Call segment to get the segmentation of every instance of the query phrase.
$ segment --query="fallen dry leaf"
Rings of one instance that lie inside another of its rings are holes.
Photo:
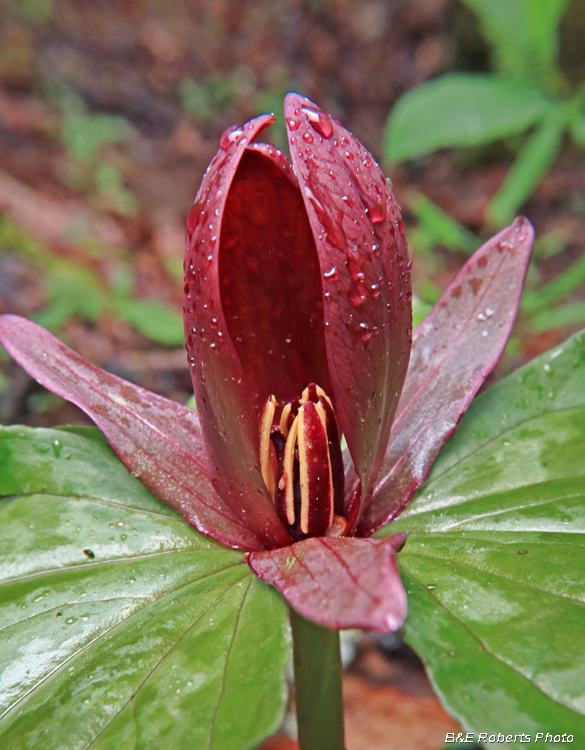
[[[451,732],[460,732],[461,728],[455,720],[447,714],[435,696],[415,695],[405,693],[392,686],[375,685],[360,677],[353,675],[346,675],[343,682],[345,714],[346,744],[347,750],[438,750],[444,746],[446,733]],[[267,739],[258,750],[298,750],[298,743],[283,735],[277,735]]]

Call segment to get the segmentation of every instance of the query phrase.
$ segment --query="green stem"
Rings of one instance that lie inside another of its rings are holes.
[[[290,608],[290,617],[293,640],[293,650],[298,738],[300,750],[344,750],[344,733],[342,683],[342,667],[340,649],[339,632],[322,627],[304,618]]]

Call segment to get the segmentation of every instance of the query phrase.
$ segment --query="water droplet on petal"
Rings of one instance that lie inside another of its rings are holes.
[[[365,279],[365,274],[357,263],[350,259],[346,263],[351,274],[352,278],[355,282],[361,282]]]
[[[339,274],[338,270],[336,266],[334,266],[328,271],[324,272],[324,278],[331,281],[337,281],[339,278]]]
[[[351,289],[348,296],[351,306],[357,307],[361,305],[365,300],[365,295],[363,287],[362,288],[360,284]]]
[[[333,129],[331,118],[324,111],[316,112],[308,108],[302,108],[303,113],[307,116],[313,128],[323,137],[328,139],[332,135]]]
[[[298,129],[300,122],[292,118],[287,118],[287,123],[289,130],[294,131]]]
[[[371,337],[371,332],[369,329],[368,325],[366,323],[362,322],[359,327],[360,329],[360,335],[361,339],[363,342],[367,342]]]
[[[313,137],[311,133],[309,132],[305,132],[303,135],[303,140],[308,143],[313,143]]]
[[[384,206],[380,203],[375,203],[373,207],[368,210],[368,215],[370,219],[373,224],[377,224],[383,222],[386,217],[386,210]]]

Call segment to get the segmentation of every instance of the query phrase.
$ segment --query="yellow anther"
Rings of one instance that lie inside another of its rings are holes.
[[[332,408],[333,408],[331,400],[327,395],[323,389],[321,387],[317,386],[316,390],[317,396],[319,396],[325,398],[331,407]]]
[[[295,451],[297,440],[297,435],[299,419],[299,415],[297,415],[292,424],[286,440],[283,464],[283,475],[287,476],[285,497],[286,501],[286,515],[289,525],[293,525],[295,520],[294,505],[294,481],[292,481],[293,476]],[[291,481],[287,480],[291,477]]]
[[[333,523],[334,516],[333,512],[334,498],[334,487],[333,482],[331,461],[329,456],[328,467],[329,474],[330,502],[331,511],[329,520],[329,524]],[[316,403],[315,407],[324,429],[325,435],[327,435],[327,418],[325,409],[321,403]],[[317,388],[317,394],[321,396],[322,394],[330,404],[330,402],[328,398],[320,388]]]
[[[280,428],[286,438],[288,434],[288,423],[289,417],[291,410],[291,404],[287,403],[283,408],[280,420]]]
[[[270,495],[274,498],[275,486],[275,476],[270,447],[270,437],[271,429],[276,407],[276,399],[272,395],[266,402],[263,409],[260,422],[260,464],[262,477]]]
[[[326,536],[331,537],[339,537],[343,536],[347,527],[347,521],[343,517],[338,515],[334,515],[330,526],[326,533]]]

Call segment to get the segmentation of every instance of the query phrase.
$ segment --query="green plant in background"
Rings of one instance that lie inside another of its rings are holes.
[[[501,187],[489,203],[486,218],[488,224],[504,226],[530,196],[557,156],[567,133],[579,147],[585,147],[585,85],[572,92],[559,67],[559,26],[568,5],[567,0],[461,0],[479,16],[483,32],[491,47],[494,74],[450,73],[408,91],[397,103],[387,120],[382,153],[391,164],[424,156],[442,148],[483,146],[500,139],[520,137],[522,145]],[[536,332],[585,321],[585,302],[558,303],[585,282],[585,261],[575,263],[553,282],[541,287],[537,266],[532,264],[521,308],[530,327]],[[430,251],[438,244],[469,255],[481,244],[481,240],[423,195],[416,192],[409,203],[418,225],[410,233],[411,245],[424,255],[429,269],[439,262]],[[537,239],[534,250],[535,261],[545,259],[563,250],[565,245],[562,239],[551,233]],[[423,304],[435,302],[429,283],[422,292]]]
[[[76,91],[65,85],[53,81],[46,84],[48,98],[60,109],[62,115],[60,133],[61,142],[74,161],[73,167],[64,174],[65,181],[77,188],[83,188],[93,195],[100,206],[124,216],[131,216],[136,214],[139,208],[137,198],[125,187],[123,177],[118,166],[103,157],[102,147],[109,144],[126,144],[131,140],[132,129],[128,121],[121,115],[99,112],[89,112],[83,99]]]
[[[75,314],[83,321],[95,323],[105,312],[128,323],[149,339],[161,344],[175,346],[183,345],[184,339],[182,317],[169,306],[154,300],[135,298],[133,273],[130,263],[122,257],[117,257],[115,277],[109,284],[93,269],[74,260],[57,255],[31,237],[20,227],[5,216],[0,215],[0,252],[11,252],[31,263],[41,272],[45,280],[44,291],[47,297],[47,303],[33,318],[51,331],[57,331]],[[100,248],[90,247],[88,254],[99,254]]]
[[[286,92],[290,90],[300,90],[299,86],[287,77],[265,88],[259,88],[253,71],[245,65],[241,65],[224,74],[215,72],[206,75],[198,80],[189,77],[182,80],[178,88],[178,96],[183,111],[201,125],[207,126],[217,124],[231,112],[237,103],[242,104],[247,116],[252,116],[260,112],[277,112]],[[278,119],[269,140],[280,149],[286,151],[288,149],[285,125],[283,119]]]
[[[53,0],[11,0],[8,5],[8,12],[12,15],[23,18],[30,23],[36,25],[44,25],[48,23],[52,20],[54,13],[54,5]]]
[[[555,161],[567,133],[580,148],[585,147],[585,87],[572,91],[560,70],[558,58],[559,26],[568,4],[566,0],[461,0],[478,15],[484,35],[491,46],[495,74],[465,73],[450,73],[415,88],[400,98],[388,118],[383,147],[384,157],[392,163],[423,156],[441,148],[481,146],[503,138],[528,133],[500,189],[492,199],[488,208],[488,221],[499,226],[506,224],[528,198]]]

